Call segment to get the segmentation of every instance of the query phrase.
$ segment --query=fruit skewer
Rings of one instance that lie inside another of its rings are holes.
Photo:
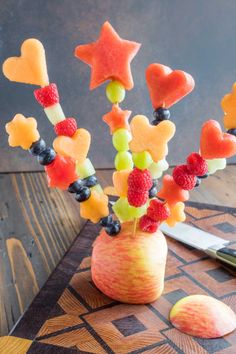
[[[105,227],[108,234],[113,235],[118,233],[120,229],[120,224],[109,215],[108,200],[97,180],[95,174],[95,170],[91,162],[87,157],[91,139],[88,131],[81,128],[77,130],[77,124],[75,118],[66,118],[62,109],[56,84],[49,83],[44,48],[41,42],[35,39],[29,39],[23,42],[21,49],[21,57],[8,58],[3,65],[3,72],[6,77],[12,81],[28,83],[41,86],[41,88],[34,91],[36,100],[43,106],[45,113],[49,120],[54,126],[55,131],[58,136],[54,141],[53,145],[54,149],[46,147],[44,140],[35,138],[40,138],[37,128],[37,121],[33,118],[26,118],[21,115],[17,115],[6,127],[9,137],[9,142],[10,146],[21,146],[29,151],[34,155],[38,156],[38,162],[45,166],[49,186],[63,189],[67,189],[71,193],[75,193],[76,200],[81,203],[80,208],[80,212],[81,216],[89,219],[93,222],[100,222]]]
[[[81,45],[77,46],[75,50],[75,56],[87,64],[91,66],[91,77],[90,88],[93,89],[108,80],[112,80],[106,85],[106,95],[108,99],[112,104],[112,110],[103,116],[103,121],[109,125],[112,138],[113,145],[117,151],[114,163],[116,170],[113,174],[113,181],[115,193],[119,198],[113,206],[113,211],[119,219],[122,222],[135,220],[145,214],[148,204],[149,198],[153,198],[157,192],[157,178],[161,177],[163,171],[169,167],[167,163],[163,158],[163,161],[154,162],[149,151],[133,152],[132,154],[129,152],[132,139],[132,132],[128,120],[131,114],[131,111],[121,109],[119,105],[125,98],[125,89],[129,90],[133,88],[133,81],[130,68],[130,64],[140,47],[138,43],[122,39],[107,21],[102,27],[100,35],[97,41],[89,44]],[[128,189],[128,179],[132,177],[131,174],[135,174],[134,165],[136,169],[136,177],[141,178],[144,174],[148,175],[149,181],[146,186],[142,185],[142,190],[133,184],[133,190]],[[110,192],[110,187],[105,190]],[[153,174],[153,181],[151,182],[152,176]],[[150,167],[150,171],[146,170]]]

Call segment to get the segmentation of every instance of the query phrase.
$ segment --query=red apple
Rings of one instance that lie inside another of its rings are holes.
[[[103,228],[94,244],[93,249],[91,267],[93,283],[106,295],[115,300],[127,303],[138,304],[143,304],[152,302],[158,298],[162,293],[164,285],[164,279],[167,251],[167,244],[164,235],[159,231],[152,233],[146,233],[137,228],[135,236],[132,235],[133,231],[133,223],[123,223],[121,232],[117,236],[113,237],[108,236]]]
[[[173,325],[182,332],[196,337],[205,338],[216,338],[221,337],[233,331],[236,327],[236,316],[231,308],[222,302],[212,297],[204,295],[190,295],[179,300],[172,308],[170,312],[170,320]]]

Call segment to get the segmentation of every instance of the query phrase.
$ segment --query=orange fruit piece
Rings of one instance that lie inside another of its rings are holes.
[[[189,199],[189,193],[187,190],[183,190],[181,187],[176,184],[172,176],[171,176],[167,174],[163,178],[163,184],[161,189],[158,193],[157,196],[165,200],[171,208],[172,207],[179,202],[183,202]]]
[[[222,108],[225,114],[224,117],[224,125],[226,130],[233,129],[236,127],[236,82],[235,82],[232,87],[232,89],[231,93],[228,94],[223,97],[221,103]]]
[[[103,189],[105,190],[103,190],[106,195],[111,196],[118,196],[118,194],[114,186],[108,186]]]
[[[143,115],[136,115],[132,120],[130,125],[132,134],[132,139],[130,143],[129,142],[130,150],[133,152],[140,153],[138,152],[148,151],[151,155],[154,162],[164,159],[168,152],[168,148],[167,144],[170,139],[174,136],[175,132],[175,125],[173,122],[166,120],[162,122],[156,126],[150,125],[148,118]]]
[[[16,114],[14,118],[10,122],[6,124],[5,129],[6,127],[6,131],[9,135],[8,142],[11,147],[16,147],[20,146],[21,148],[26,150],[30,148],[32,144],[38,140],[39,140],[40,136],[40,135],[37,129],[37,122],[35,118],[31,117],[27,118],[23,116],[25,115],[20,114]]]
[[[167,220],[165,222],[169,225],[167,226],[173,227],[178,222],[184,222],[186,218],[186,216],[184,212],[185,206],[186,205],[182,202],[179,202],[174,205],[174,206],[170,208],[171,213]]]
[[[44,48],[42,44],[39,40],[32,38],[24,41],[21,47],[21,57],[11,57],[6,60],[3,64],[3,72],[6,77],[11,81],[42,86],[48,86],[49,82]]]
[[[86,130],[82,128],[78,129],[77,129],[76,133],[71,137],[65,136],[59,136],[55,138],[53,142],[53,146],[56,152],[60,155],[70,157],[77,161],[77,162],[81,163],[86,159],[89,149],[91,141],[91,137],[90,133]]]
[[[91,194],[88,200],[85,201],[80,204],[80,214],[82,218],[88,219],[94,223],[97,223],[101,218],[105,217],[109,214],[108,201],[108,197],[104,193],[100,193],[95,190],[96,189],[91,189]]]
[[[128,177],[130,173],[133,170],[127,169],[124,170],[116,171],[113,173],[113,183],[118,196],[122,197],[126,197],[127,196],[128,188]]]
[[[127,90],[132,89],[133,85],[133,80],[131,72],[130,63],[140,48],[140,44],[138,43],[122,39],[113,28],[110,23],[107,21],[103,24],[98,41],[87,44],[77,46],[75,50],[75,56],[87,64],[91,66],[91,74],[90,89],[94,89],[109,79],[120,81]]]
[[[209,120],[203,124],[201,134],[200,146],[201,156],[206,159],[227,158],[231,157],[236,154],[236,137],[230,134],[224,133],[222,131],[220,125],[217,121],[213,120]]]
[[[127,110],[122,110],[118,105],[114,104],[113,103],[112,110],[104,115],[102,119],[105,122],[109,125],[110,129],[110,133],[113,134],[114,131],[115,133],[115,130],[122,128],[129,130],[130,130],[130,126],[129,125],[128,120],[131,114],[131,111]]]

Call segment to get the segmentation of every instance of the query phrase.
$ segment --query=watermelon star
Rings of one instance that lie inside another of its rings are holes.
[[[163,184],[162,188],[157,195],[159,196],[157,197],[164,199],[168,204],[171,208],[179,202],[183,202],[189,199],[189,193],[187,190],[183,190],[181,187],[176,184],[172,176],[171,176],[167,174],[163,178]]]
[[[107,21],[103,24],[98,41],[87,44],[77,46],[75,50],[75,56],[87,64],[91,66],[91,73],[90,90],[94,89],[109,79],[118,81],[122,83],[124,87],[128,90],[132,89],[133,85],[133,80],[130,65],[132,60],[137,53],[141,45],[142,44],[122,39],[113,28],[110,23]]]
[[[118,105],[114,104],[111,111],[107,113],[103,116],[103,121],[107,123],[109,125],[110,129],[110,133],[112,134],[116,131],[115,130],[122,128],[129,130],[130,130],[130,126],[129,125],[128,120],[131,114],[131,111],[127,110],[122,110]]]

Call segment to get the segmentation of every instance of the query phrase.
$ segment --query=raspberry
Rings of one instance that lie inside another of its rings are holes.
[[[148,200],[149,196],[148,191],[140,192],[137,191],[132,189],[128,189],[128,191],[127,195],[128,201],[130,205],[135,207],[139,207],[145,204]]]
[[[193,174],[197,176],[204,176],[208,171],[208,166],[206,160],[202,158],[200,154],[196,153],[193,153],[189,155],[187,159],[187,166],[189,173]]]
[[[75,133],[77,129],[77,123],[75,119],[73,118],[67,118],[62,121],[58,123],[54,126],[55,133],[58,135],[62,135],[72,137]]]
[[[34,90],[34,95],[39,104],[40,104],[45,108],[46,108],[53,105],[57,103],[59,103],[59,96],[56,84],[54,83],[52,83],[47,86],[39,89]]]
[[[159,222],[154,221],[146,215],[145,215],[141,217],[139,221],[139,226],[141,230],[145,232],[152,233],[156,232],[160,224]]]
[[[196,176],[192,174],[189,173],[187,165],[179,165],[181,166],[176,166],[173,171],[172,175],[175,182],[177,184],[183,189],[186,190],[191,190],[195,187],[197,180]]]
[[[168,206],[168,205],[157,199],[152,199],[147,210],[147,214],[149,218],[150,218],[154,221],[163,221],[167,219],[170,215],[170,210]]]
[[[128,185],[129,189],[131,189],[141,191],[149,191],[149,190],[152,186],[152,178],[151,174],[148,169],[141,170],[137,168],[133,168],[135,169],[129,174],[128,181]]]

